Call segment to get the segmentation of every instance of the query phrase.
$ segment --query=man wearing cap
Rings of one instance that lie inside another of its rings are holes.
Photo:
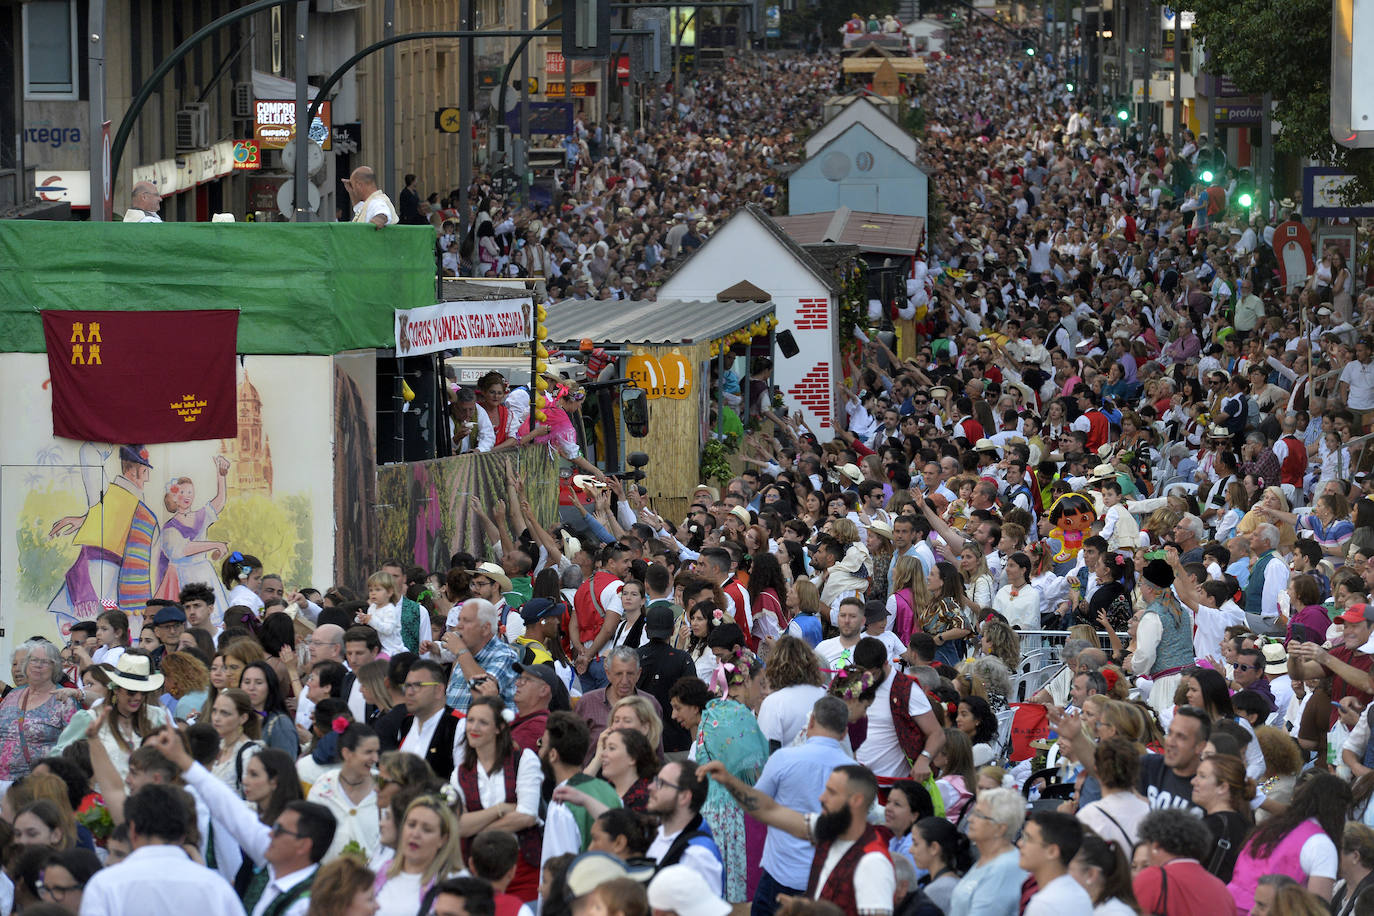
[[[868,768],[851,764],[832,769],[820,797],[820,812],[805,814],[783,805],[730,774],[721,761],[711,761],[700,768],[701,775],[719,781],[753,818],[815,845],[806,892],[808,898],[830,902],[848,916],[892,913],[896,883],[895,874],[887,845],[866,817],[877,795],[877,780]]]
[[[544,733],[549,712],[570,709],[570,702],[566,688],[558,677],[551,664],[534,663],[526,664],[516,663],[515,695],[516,717],[511,723],[511,738],[520,750],[529,749],[538,752],[538,742]]]
[[[563,605],[548,598],[534,598],[522,605],[518,612],[523,625],[523,632],[509,641],[516,650],[522,663],[528,665],[553,664],[553,656],[547,647],[549,637],[557,638],[559,620],[564,609]]]
[[[889,628],[889,616],[886,605],[883,601],[871,600],[864,603],[864,618],[865,624],[863,635],[876,639],[887,648],[890,662],[895,663],[899,661],[906,650],[906,646],[901,641]]]
[[[674,865],[660,869],[648,885],[648,901],[654,916],[729,916],[732,910],[731,904],[721,898],[719,889],[713,889],[695,870],[685,865]]]
[[[1308,642],[1301,643],[1291,642],[1288,647],[1290,658],[1317,662],[1332,674],[1330,695],[1333,702],[1337,703],[1351,695],[1362,705],[1368,704],[1374,695],[1374,680],[1369,672],[1374,662],[1374,646],[1369,638],[1374,630],[1374,604],[1361,603],[1352,605],[1336,620],[1344,625],[1341,644],[1328,650],[1316,643]],[[1333,705],[1329,726],[1334,726],[1338,713]]]
[[[645,632],[648,642],[638,649],[640,660],[640,674],[637,686],[639,691],[647,693],[655,699],[661,708],[670,708],[669,693],[673,684],[684,677],[695,675],[695,662],[687,652],[672,647],[669,642],[676,626],[673,603],[662,598],[652,600],[645,612],[646,617]],[[681,754],[689,749],[693,736],[670,716],[664,723],[662,738],[665,752],[669,754]],[[652,592],[655,570],[661,570],[666,578],[667,569],[657,564],[650,567],[650,578],[647,587]]]
[[[162,658],[169,652],[177,651],[179,638],[185,630],[186,616],[182,608],[175,604],[169,603],[158,608],[155,615],[151,619],[152,630],[159,643],[158,647],[149,654],[155,668],[160,668]]]

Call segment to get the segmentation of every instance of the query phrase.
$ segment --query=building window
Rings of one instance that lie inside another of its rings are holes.
[[[75,0],[33,0],[23,6],[25,98],[78,99],[77,75],[78,71]]]

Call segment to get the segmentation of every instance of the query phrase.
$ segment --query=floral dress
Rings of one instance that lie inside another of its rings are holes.
[[[756,781],[768,757],[768,744],[752,712],[739,701],[727,699],[712,699],[702,712],[695,754],[696,762],[701,765],[713,760],[721,760],[732,775],[750,785]],[[747,861],[744,813],[726,789],[717,782],[712,781],[701,813],[711,831],[724,863],[725,887],[724,899],[733,904],[750,901],[747,886]]]
[[[52,696],[39,705],[24,709],[29,693],[28,688],[11,691],[0,705],[0,780],[12,782],[30,773],[32,764],[51,753],[60,735],[80,707],[74,700]]]

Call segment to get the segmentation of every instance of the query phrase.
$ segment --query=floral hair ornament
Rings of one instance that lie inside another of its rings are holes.
[[[1102,669],[1102,674],[1109,690],[1114,689],[1119,679],[1119,673],[1113,669],[1108,667]]]
[[[836,676],[836,680],[843,680],[843,684],[837,694],[840,699],[847,701],[856,701],[877,682],[873,672],[868,670],[855,674],[852,669],[847,668],[839,672]]]
[[[331,721],[331,730],[336,734],[342,734],[348,728],[351,723],[347,717],[339,716]]]
[[[712,615],[713,620],[718,624],[723,620],[724,615],[722,609],[717,608],[713,610]]]
[[[509,725],[514,720],[515,714],[509,707],[502,709],[501,716],[502,720]]]

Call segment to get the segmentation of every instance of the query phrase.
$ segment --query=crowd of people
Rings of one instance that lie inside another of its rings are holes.
[[[920,88],[933,182],[944,210],[909,284],[914,357],[903,361],[879,335],[853,347],[832,442],[794,415],[743,437],[747,469],[721,486],[699,485],[681,521],[655,514],[641,488],[584,464],[558,527],[542,527],[513,475],[503,500],[477,508],[488,553],[456,553],[444,570],[385,560],[363,584],[291,589],[239,543],[221,568],[224,596],[197,582],[131,620],[115,607],[72,627],[66,646],[35,637],[16,650],[0,714],[0,910],[35,916],[203,912],[260,916],[649,916],[838,916],[1042,916],[1062,912],[1298,916],[1374,912],[1374,673],[1374,507],[1361,440],[1374,416],[1368,309],[1338,251],[1295,289],[1278,285],[1271,214],[1250,218],[1231,197],[1231,176],[1201,182],[1191,135],[1170,142],[1077,105],[1052,59],[1008,57],[975,28],[953,34]],[[568,196],[560,211],[517,211],[486,194],[473,243],[452,268],[545,273],[555,296],[646,295],[708,221],[745,203],[776,200],[776,174],[834,82],[834,61],[767,55],[745,59],[670,94],[663,127],[636,133],[593,127],[569,142]],[[527,441],[528,394],[490,380],[464,398],[471,435],[495,448]]]

